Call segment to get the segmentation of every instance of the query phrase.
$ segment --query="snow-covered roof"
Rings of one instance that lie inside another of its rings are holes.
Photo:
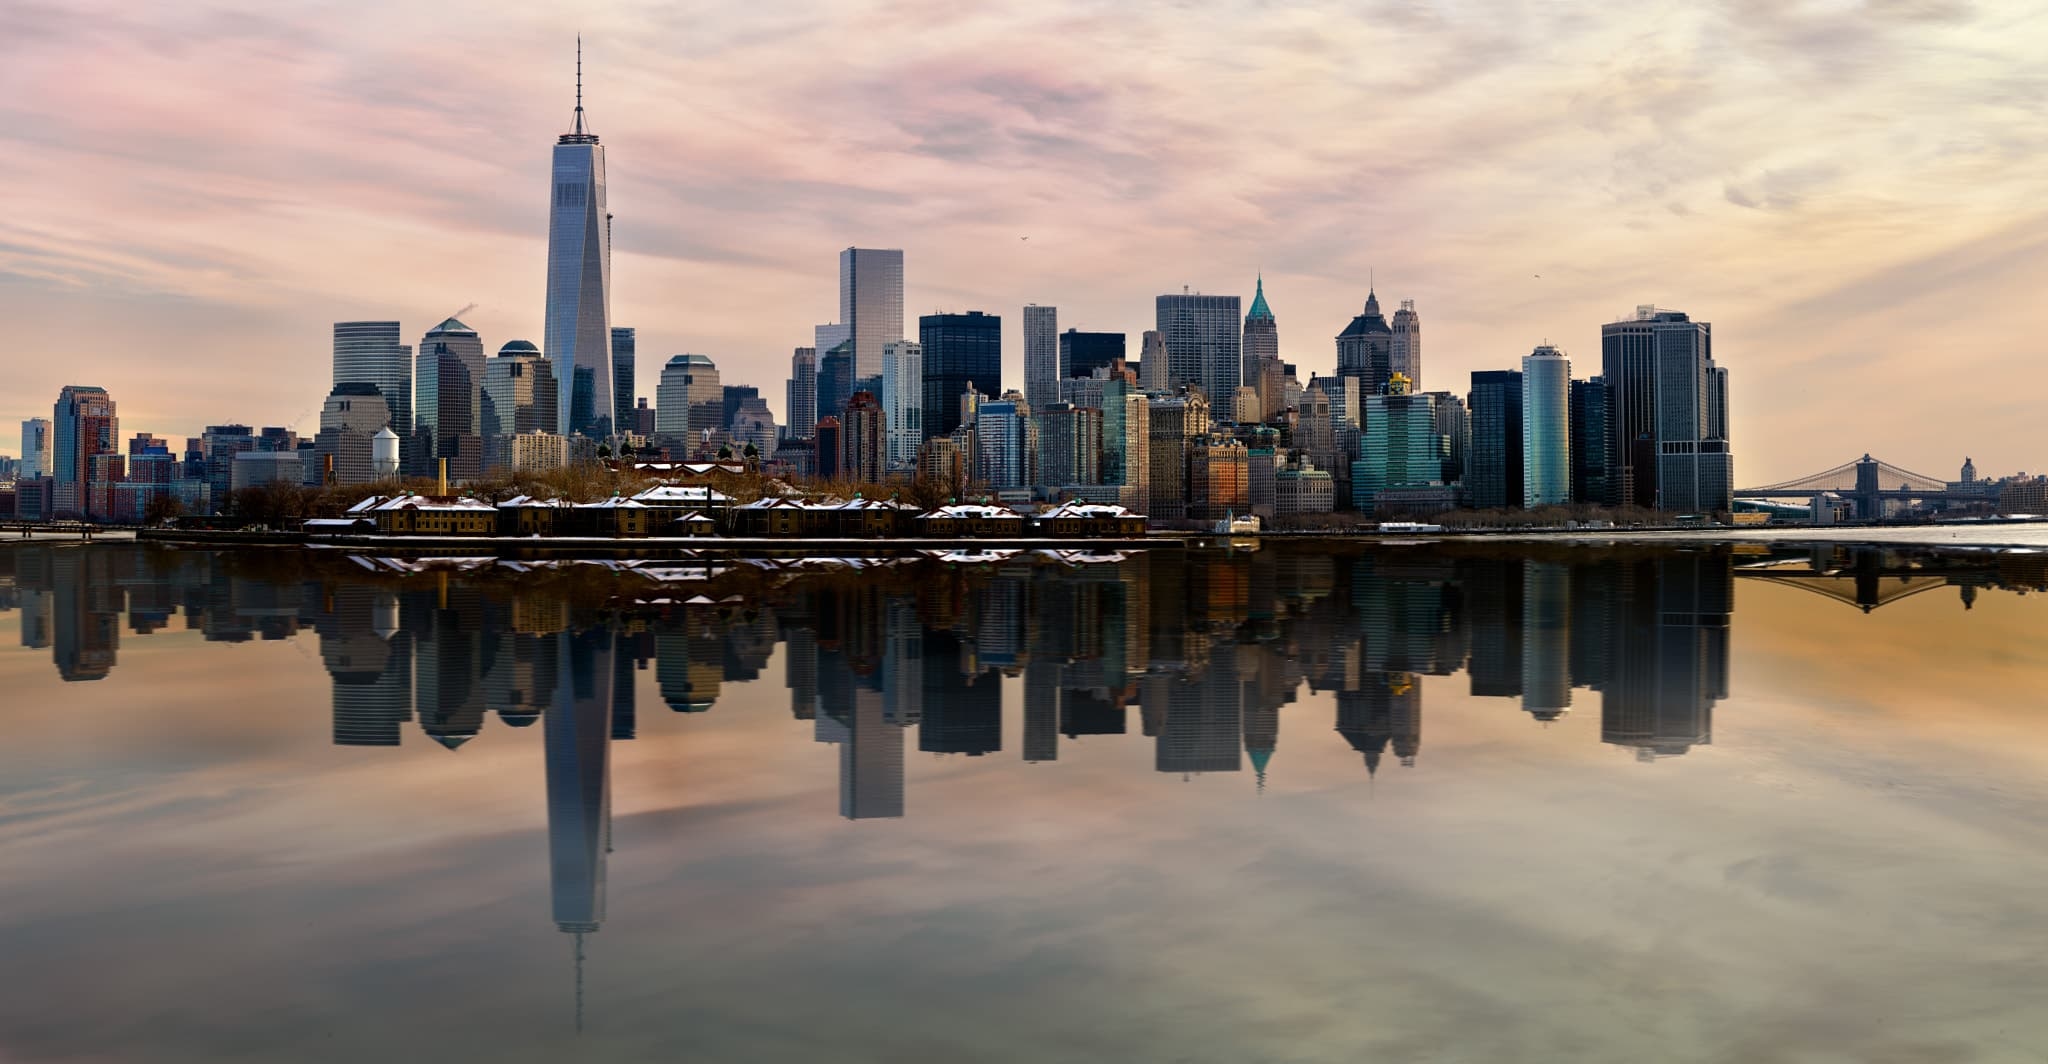
[[[581,509],[647,509],[645,504],[634,499],[615,496],[598,502],[575,504],[574,508]]]
[[[377,508],[386,498],[376,495],[371,495],[351,506],[346,512],[353,514],[365,514]]]
[[[495,508],[470,497],[451,498],[443,497],[439,498],[421,495],[404,495],[393,497],[375,506],[375,511],[386,512],[411,509],[410,510],[435,512],[454,511],[466,511],[495,512]]]
[[[686,504],[731,503],[731,497],[706,485],[659,485],[636,494],[633,498],[647,504]]]
[[[976,519],[1022,519],[1022,515],[1005,507],[987,504],[952,504],[935,509],[921,516],[928,518]]]
[[[1144,517],[1119,504],[1093,503],[1071,500],[1038,515],[1041,519],[1062,518],[1078,518],[1091,519]]]

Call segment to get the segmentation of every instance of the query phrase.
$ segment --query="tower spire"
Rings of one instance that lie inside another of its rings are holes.
[[[574,114],[574,134],[581,135],[585,133],[583,115],[581,61],[581,40],[579,32],[576,38],[576,65],[575,86],[576,102]]]

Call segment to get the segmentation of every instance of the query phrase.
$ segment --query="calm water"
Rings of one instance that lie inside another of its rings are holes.
[[[1045,559],[966,569],[931,562],[771,571],[754,565],[408,571],[376,560],[98,546],[0,546],[0,1059],[11,1061],[295,1060],[1116,1061],[1998,1061],[2048,1058],[2048,595],[2048,554],[1955,562],[1909,554],[1747,549],[1617,552],[1156,555],[1073,569]]]

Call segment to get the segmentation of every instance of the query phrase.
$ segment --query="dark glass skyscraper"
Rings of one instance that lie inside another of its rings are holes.
[[[1634,319],[1603,325],[1603,374],[1609,394],[1610,421],[1608,490],[1610,502],[1674,511],[1722,511],[1732,507],[1732,460],[1727,436],[1726,372],[1713,363],[1710,324],[1691,321],[1685,313],[1643,306]]]
[[[1521,508],[1524,496],[1523,419],[1522,375],[1517,371],[1480,371],[1472,373],[1472,388],[1468,400],[1471,435],[1471,447],[1466,478],[1467,497],[1471,505],[1482,509]]]
[[[613,327],[610,331],[611,339],[615,420],[621,433],[631,431],[633,427],[627,420],[635,405],[636,389],[636,330],[631,327]]]
[[[970,387],[989,396],[1001,395],[1001,316],[975,311],[920,316],[920,339],[924,354],[923,413],[926,438],[951,434],[961,424],[960,397]]]
[[[1096,369],[1109,367],[1114,360],[1126,358],[1126,333],[1086,332],[1070,329],[1059,335],[1059,362],[1068,377],[1090,377]]]
[[[1572,502],[1602,506],[1609,501],[1609,413],[1607,391],[1604,377],[1596,376],[1588,380],[1572,380],[1570,390],[1571,455]]]

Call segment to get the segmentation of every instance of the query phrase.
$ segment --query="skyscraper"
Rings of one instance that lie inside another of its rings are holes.
[[[1449,439],[1438,430],[1435,406],[1437,397],[1432,393],[1412,394],[1405,376],[1394,375],[1385,393],[1367,398],[1365,440],[1360,459],[1353,463],[1352,483],[1353,505],[1362,512],[1391,511],[1400,507],[1380,504],[1393,502],[1379,498],[1384,493],[1443,486],[1442,472],[1449,449]]]
[[[717,367],[710,357],[694,354],[680,354],[672,357],[664,367],[657,389],[656,408],[656,436],[662,445],[683,448],[685,453],[699,442],[703,430],[715,427],[723,412],[723,392]]]
[[[1056,307],[1031,304],[1023,308],[1024,371],[1026,400],[1035,411],[1059,402],[1059,381],[1066,376],[1058,336]]]
[[[390,414],[381,394],[374,386],[364,382],[343,382],[335,385],[324,403],[315,448],[323,482],[327,465],[332,464],[333,483],[345,485],[371,483],[379,478],[373,463],[372,438],[389,425]]]
[[[1392,331],[1382,313],[1374,291],[1369,290],[1368,298],[1360,315],[1356,316],[1336,338],[1337,376],[1357,381],[1358,393],[1363,396],[1379,395],[1391,374]]]
[[[1047,486],[1060,487],[1097,484],[1101,481],[1100,459],[1103,449],[1103,411],[1097,408],[1079,407],[1069,403],[1053,403],[1039,412],[1040,426],[1039,481]]]
[[[975,423],[978,452],[977,463],[978,478],[993,488],[1004,489],[1027,486],[1030,467],[1027,440],[1029,409],[1019,396],[1013,393],[1003,399],[985,401],[980,404]]]
[[[1109,368],[1114,362],[1126,358],[1126,337],[1124,333],[1084,332],[1070,328],[1059,334],[1059,364],[1064,367],[1063,376],[1068,379],[1089,377],[1097,370]]]
[[[1241,299],[1236,296],[1214,296],[1183,293],[1156,297],[1156,324],[1164,342],[1168,388],[1190,385],[1201,387],[1212,414],[1220,419],[1229,416],[1242,376]]]
[[[1471,506],[1484,509],[1519,508],[1524,498],[1523,473],[1522,374],[1518,371],[1477,371],[1472,374],[1472,388],[1468,400],[1471,446],[1466,475],[1467,498]]]
[[[51,475],[53,466],[52,453],[52,422],[45,418],[29,418],[21,423],[21,464],[16,476],[20,480],[28,480]]]
[[[92,474],[95,457],[119,455],[117,406],[105,389],[93,386],[68,385],[62,388],[52,415],[52,448],[53,508],[58,516],[82,516],[90,510]]]
[[[486,365],[480,418],[480,434],[483,438],[486,471],[510,464],[509,438],[537,432],[555,434],[560,424],[556,408],[560,394],[552,375],[551,365],[530,341],[508,341]]]
[[[842,410],[852,390],[852,383],[855,378],[852,368],[852,327],[843,323],[819,324],[814,327],[814,345],[818,361],[818,385],[816,399],[816,412],[818,417],[837,416]],[[831,372],[830,359],[842,344],[846,346],[844,372]]]
[[[1541,345],[1522,359],[1523,506],[1529,508],[1570,503],[1572,476],[1570,412],[1571,366],[1562,351],[1551,345]]]
[[[1389,353],[1389,374],[1397,372],[1409,377],[1411,392],[1422,392],[1422,366],[1419,318],[1415,311],[1413,300],[1402,300],[1392,320]]]
[[[882,404],[886,418],[886,464],[891,469],[914,468],[924,437],[924,399],[923,348],[918,342],[898,340],[885,344],[884,351]]]
[[[467,359],[442,340],[427,340],[421,346],[415,374],[416,433],[423,441],[416,454],[449,461],[449,475],[456,477],[474,476],[481,471],[481,445],[476,429],[479,420],[472,399],[480,395],[480,388],[474,387]]]
[[[1732,459],[1727,438],[1726,374],[1712,360],[1710,324],[1692,321],[1683,313],[1641,305],[1634,319],[1602,326],[1603,366],[1610,414],[1608,480],[1609,499],[1615,503],[1674,511],[1724,511],[1732,506]]]
[[[798,347],[793,350],[786,402],[786,417],[790,436],[794,438],[808,438],[812,436],[817,419],[817,347]]]
[[[1242,381],[1244,385],[1255,389],[1259,397],[1260,421],[1273,420],[1284,409],[1283,382],[1277,335],[1277,323],[1263,294],[1263,279],[1261,275],[1257,281],[1255,296],[1243,325]]]
[[[418,350],[423,353],[441,344],[457,359],[467,391],[467,395],[443,394],[440,398],[446,411],[467,410],[466,419],[454,421],[442,416],[436,420],[437,432],[449,435],[476,433],[480,394],[485,372],[486,355],[479,333],[452,317],[431,328],[422,338]],[[416,415],[424,419],[431,412],[421,409],[416,399]],[[424,386],[424,382],[416,384],[415,393]]]
[[[1571,451],[1572,463],[1572,502],[1604,506],[1610,499],[1609,472],[1609,406],[1604,377],[1596,376],[1586,380],[1573,380],[1570,386]]]
[[[580,41],[578,45],[576,102],[572,131],[560,136],[553,152],[544,338],[544,350],[559,386],[559,434],[604,438],[613,433],[615,392],[610,338],[610,216],[607,209],[605,156],[597,135],[586,130],[582,103]]]
[[[334,322],[333,329],[332,384],[363,383],[373,386],[386,399],[390,412],[390,424],[402,435],[409,433],[414,425],[412,347],[400,343],[400,323],[396,321]]]
[[[882,373],[882,345],[904,339],[904,263],[901,249],[865,249],[849,247],[840,253],[840,320],[849,328],[853,346],[854,379],[877,377]]]
[[[888,427],[885,413],[878,399],[870,392],[858,391],[850,398],[842,419],[844,426],[840,464],[840,475],[858,481],[879,483],[883,480],[887,466],[887,449]]]
[[[924,426],[927,437],[948,435],[961,425],[960,397],[971,388],[985,395],[1001,395],[1001,317],[977,311],[963,313],[926,315],[919,318],[924,374]]]
[[[1171,390],[1168,383],[1169,371],[1167,351],[1163,334],[1156,329],[1144,331],[1141,337],[1140,384],[1146,391],[1156,393]]]
[[[631,327],[614,327],[610,329],[613,375],[615,431],[622,434],[633,430],[629,413],[635,409],[636,385],[636,330]]]

